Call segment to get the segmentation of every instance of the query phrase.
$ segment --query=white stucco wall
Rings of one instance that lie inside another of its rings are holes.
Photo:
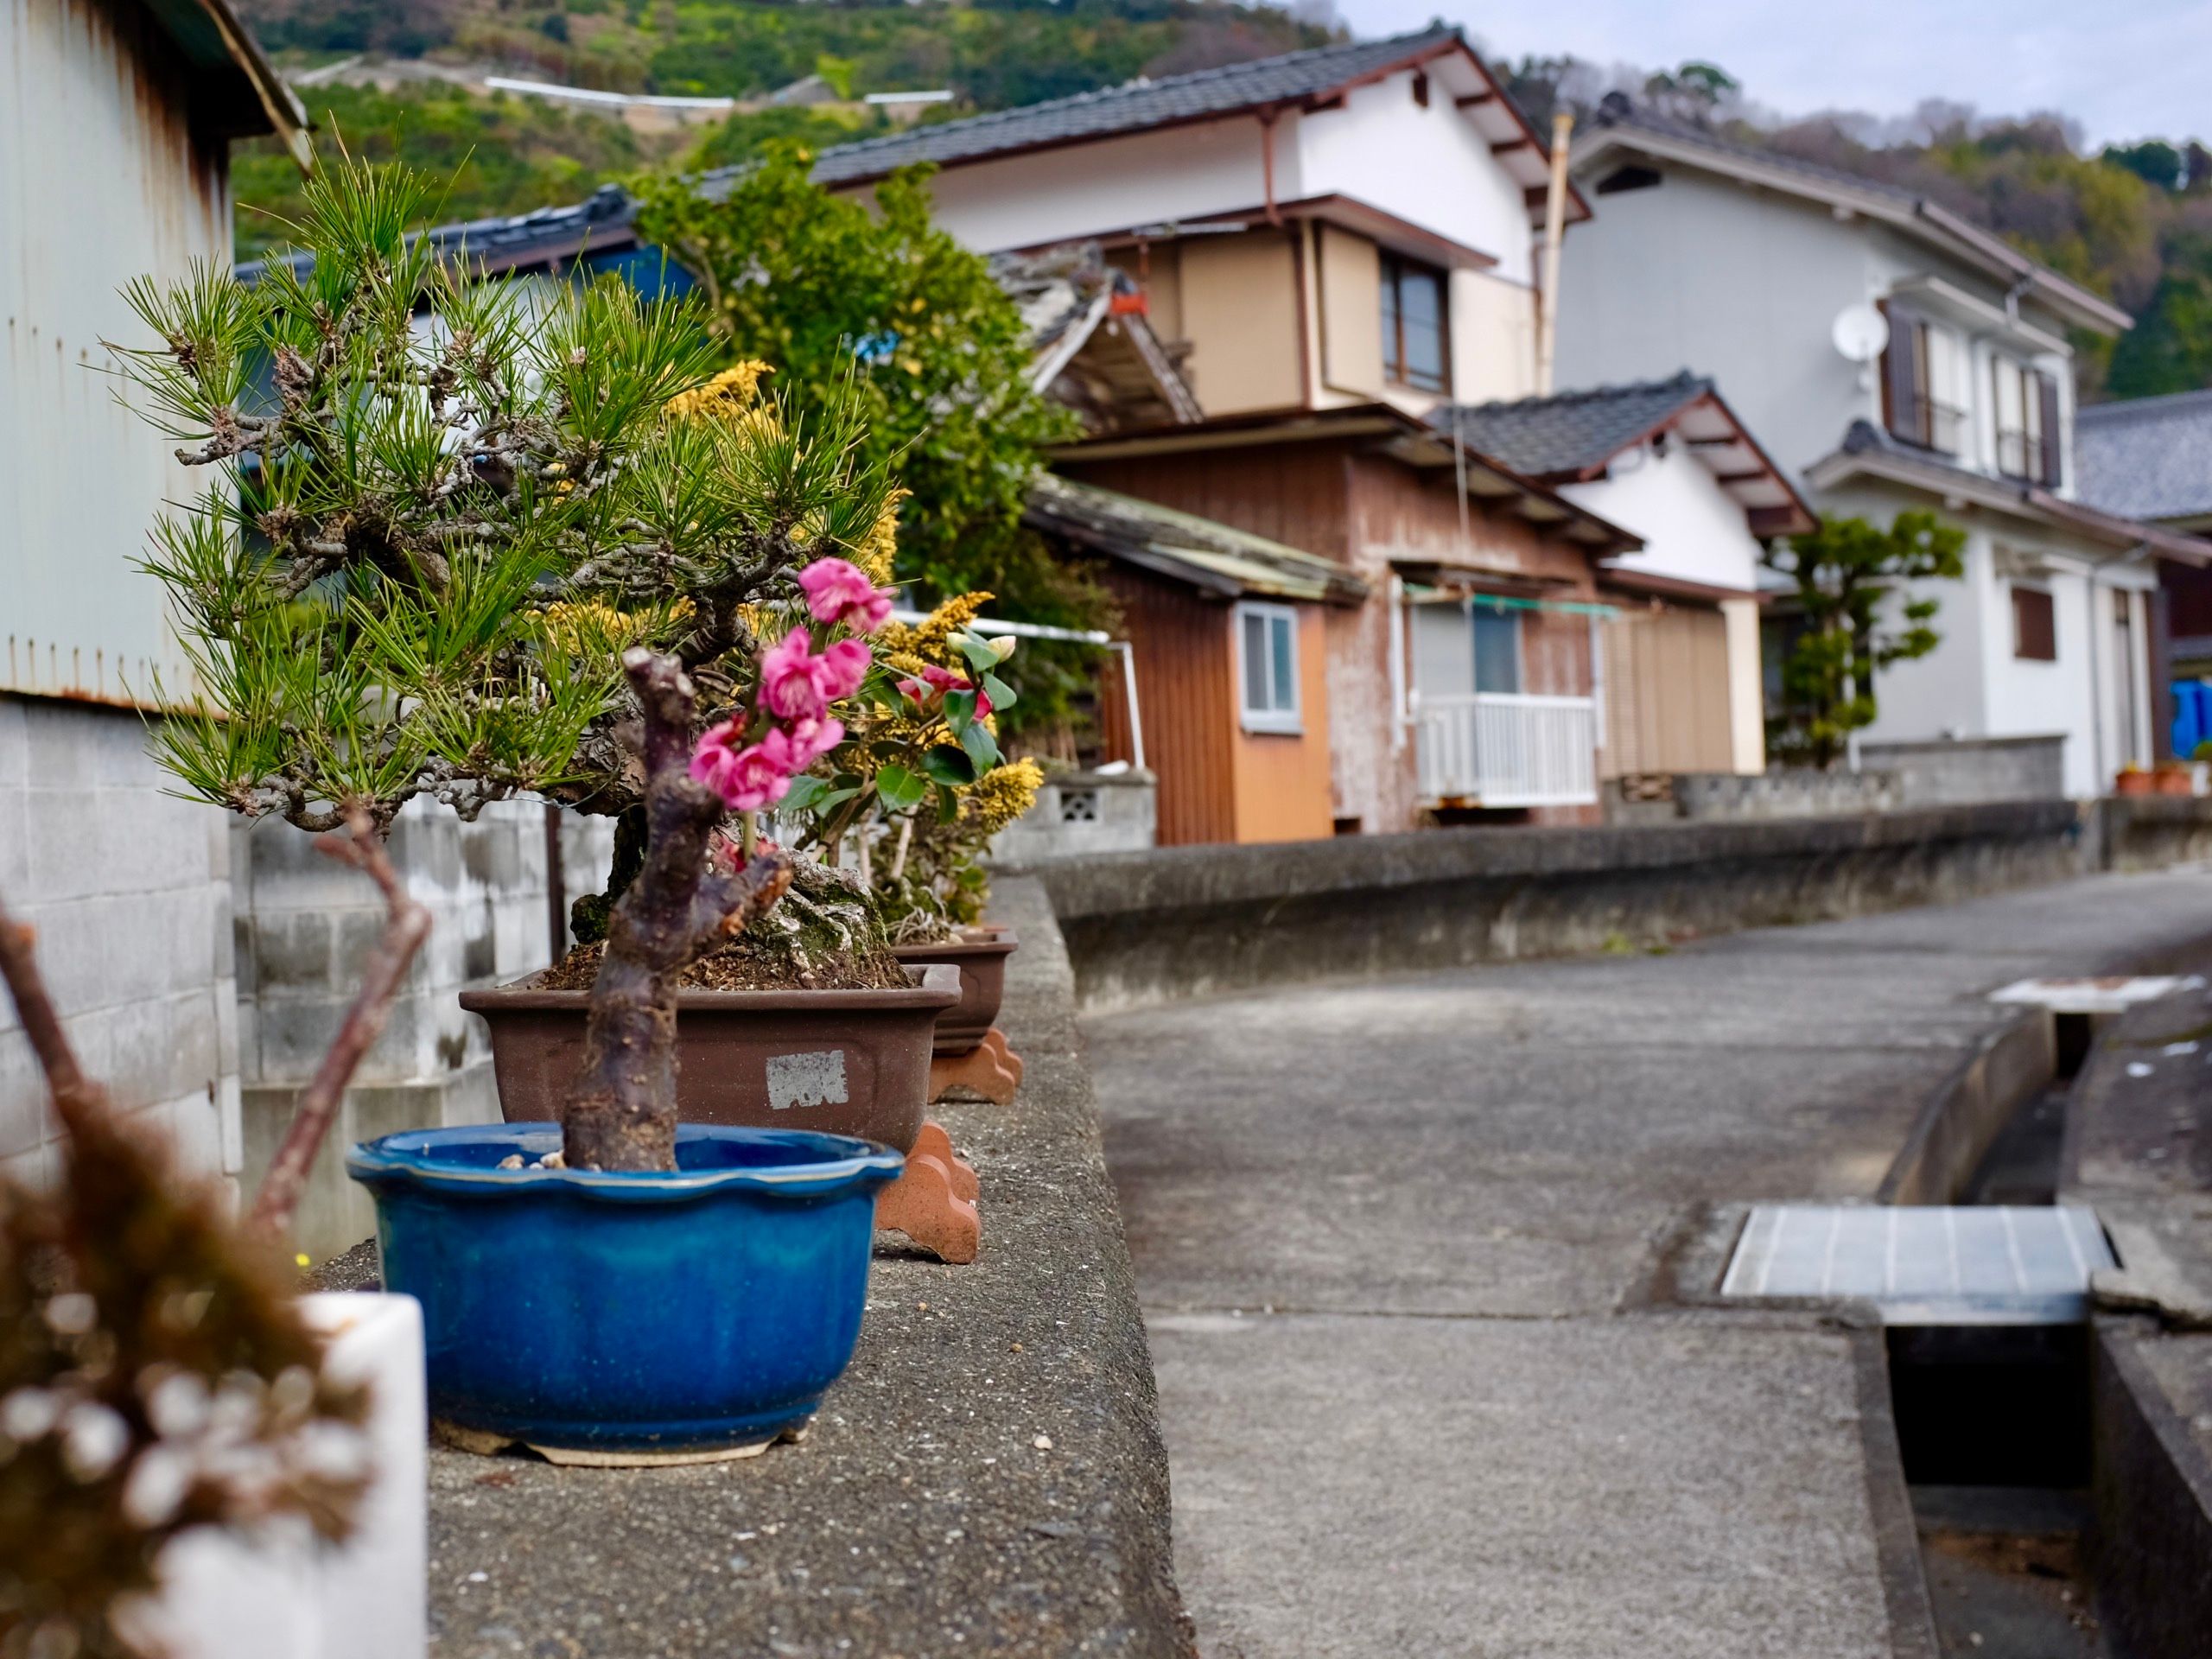
[[[1453,101],[1458,92],[1473,92],[1472,80],[1456,87],[1446,73],[1459,66],[1439,63],[1430,68],[1430,99],[1425,108],[1414,99],[1412,71],[1350,92],[1341,109],[1305,115],[1289,130],[1297,154],[1297,197],[1344,194],[1498,259],[1495,276],[1526,284],[1531,278],[1532,236],[1522,186],[1491,151],[1490,142]],[[1280,156],[1278,199],[1295,199],[1280,188]]]
[[[1135,227],[1262,207],[1265,200],[1262,126],[1253,117],[1239,117],[950,168],[936,175],[931,184],[938,223],[966,245],[987,252],[1096,236]],[[1278,122],[1275,139],[1276,200],[1292,200],[1302,193],[1298,175],[1300,115],[1289,112]]]
[[[1797,473],[1835,449],[1853,419],[1881,420],[1879,365],[1856,365],[1835,353],[1829,331],[1845,307],[1879,298],[1913,278],[1935,277],[1989,307],[2002,308],[2006,285],[1891,226],[1670,162],[1657,187],[1598,195],[1596,185],[1627,159],[1618,152],[1578,168],[1578,181],[1595,207],[1594,219],[1574,227],[1565,241],[1558,333],[1558,383],[1562,388],[1669,376],[1683,368],[1716,378],[1722,393],[1779,464]],[[1961,321],[1967,343],[1974,442],[1962,461],[1986,468],[1994,460],[1993,420],[1989,411],[1991,336]],[[2070,431],[2071,376],[2068,358],[2007,341],[2001,349],[2029,355],[2056,376]],[[2031,305],[2024,321],[2056,335],[2063,329]]]
[[[1746,524],[1745,512],[1715,480],[1711,470],[1678,442],[1669,442],[1662,454],[1645,444],[1616,456],[1605,480],[1562,486],[1559,493],[1566,499],[1644,538],[1645,549],[1615,560],[1619,568],[1751,593],[1755,590],[1761,546]]]
[[[1878,719],[1863,735],[1869,741],[2063,734],[2066,788],[2069,796],[2084,798],[2109,792],[2113,772],[2130,757],[2147,765],[2151,744],[2147,595],[2156,586],[2155,575],[2140,563],[2103,561],[2032,531],[1968,513],[1951,515],[1967,529],[1965,580],[1923,585],[1942,606],[1932,624],[1942,639],[1929,657],[1895,664],[1878,677]],[[2015,657],[2010,587],[2015,580],[2050,592],[2057,657],[2049,663]],[[1907,493],[1862,486],[1833,494],[1821,504],[1823,512],[1859,514],[1882,522],[1904,508],[1930,505]],[[2120,662],[2113,609],[2115,589],[2131,594],[2131,660]],[[2126,751],[2123,698],[2133,707],[2137,754]]]

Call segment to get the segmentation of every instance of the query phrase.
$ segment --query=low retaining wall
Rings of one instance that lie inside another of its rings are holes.
[[[2103,867],[2115,870],[2133,871],[2170,868],[2178,864],[2212,861],[2212,798],[2139,797],[2113,798],[2101,803]]]
[[[1291,843],[1179,849],[1038,866],[1076,964],[1079,996],[1087,1012],[1261,986],[1531,957],[1658,947],[1704,934],[1850,916],[2056,880],[2095,868],[2101,843],[2098,809],[2050,800],[1826,819],[1591,828],[1476,828]]]

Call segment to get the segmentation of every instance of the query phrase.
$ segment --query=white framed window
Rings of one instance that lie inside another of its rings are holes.
[[[1303,732],[1299,694],[1298,619],[1295,608],[1285,605],[1245,602],[1236,607],[1235,624],[1242,726],[1246,732],[1296,734]]]

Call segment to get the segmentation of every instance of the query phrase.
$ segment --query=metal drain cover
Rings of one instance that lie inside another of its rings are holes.
[[[1743,1230],[1720,1288],[1724,1297],[1872,1300],[1891,1325],[2062,1324],[2084,1319],[2090,1274],[2117,1265],[2093,1211],[2086,1207],[1804,1205],[1755,1205]]]

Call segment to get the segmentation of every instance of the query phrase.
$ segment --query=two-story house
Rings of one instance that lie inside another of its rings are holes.
[[[1883,673],[1871,741],[2063,736],[2065,788],[2077,797],[2100,792],[2119,766],[2154,758],[2157,558],[2202,563],[2212,545],[2087,505],[2078,499],[2073,458],[2074,389],[2069,330],[2113,334],[2130,320],[2107,302],[1936,203],[1906,191],[1723,139],[1702,128],[1644,111],[1616,93],[1574,147],[1572,172],[1599,211],[1567,245],[1557,324],[1560,373],[1570,383],[1667,376],[1688,363],[1713,376],[1820,513],[1887,521],[1904,508],[1931,509],[1967,531],[1965,580],[1930,584],[1941,645]]]
[[[995,253],[1092,244],[1131,279],[1157,333],[1172,342],[1205,418],[1170,429],[1103,431],[1057,458],[1063,476],[1112,499],[1043,498],[1032,520],[1076,553],[1128,544],[1129,502],[1144,502],[1332,562],[1348,575],[1301,598],[1283,593],[1279,556],[1254,584],[1194,581],[1159,557],[1111,556],[1105,575],[1129,620],[1143,706],[1189,715],[1186,740],[1147,743],[1160,779],[1162,839],[1265,838],[1409,828],[1425,813],[1594,817],[1605,738],[1603,562],[1641,549],[1643,539],[1578,496],[1576,478],[1536,479],[1428,416],[1447,404],[1522,399],[1536,391],[1537,242],[1549,198],[1547,149],[1457,30],[1440,29],[1123,86],[829,150],[816,175],[836,188],[861,188],[898,166],[930,162],[938,221],[969,245]],[[1726,699],[1708,713],[1722,754],[1732,755]],[[1560,206],[1570,223],[1589,215],[1571,186]]]

